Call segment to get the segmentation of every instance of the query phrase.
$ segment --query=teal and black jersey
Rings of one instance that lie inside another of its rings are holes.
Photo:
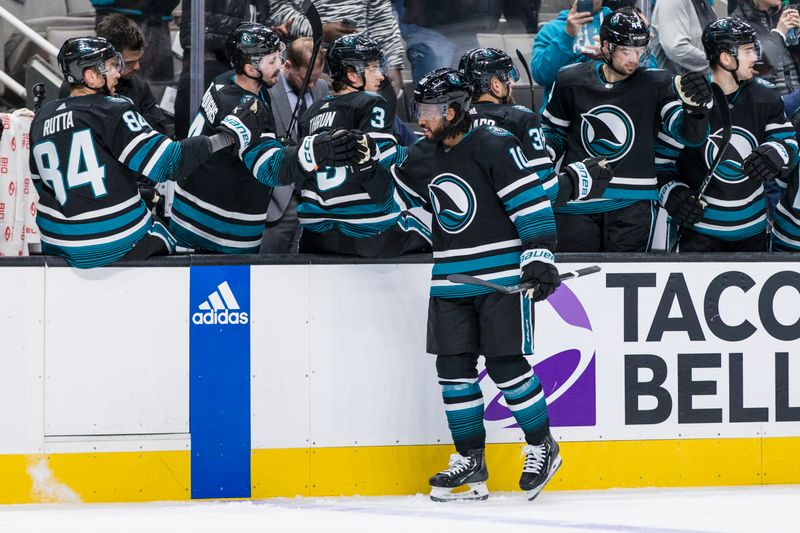
[[[469,112],[473,122],[473,127],[478,127],[484,125],[501,127],[517,137],[521,147],[520,161],[537,174],[551,203],[555,204],[559,190],[558,176],[553,170],[552,162],[548,153],[539,115],[524,106],[512,104],[499,104],[488,102],[473,102]]]
[[[183,159],[182,145],[153,130],[127,98],[96,94],[62,99],[47,103],[35,117],[30,130],[31,147],[30,166],[33,180],[40,196],[37,215],[44,253],[63,256],[73,267],[86,268],[107,265],[123,257],[153,227],[153,220],[138,192],[137,179],[141,174],[158,183],[173,178]],[[159,233],[168,249],[174,249],[170,236]]]
[[[562,157],[564,165],[592,157],[605,157],[614,169],[614,176],[602,198],[570,202],[555,209],[559,213],[597,213],[620,209],[640,200],[658,200],[658,191],[656,159],[668,156],[657,155],[660,145],[674,140],[683,145],[693,144],[682,137],[684,112],[673,88],[671,74],[662,70],[641,68],[625,80],[615,83],[607,83],[602,76],[602,62],[587,62],[566,66],[559,72],[542,119],[548,150],[555,162]]]
[[[258,140],[253,142],[240,158],[234,147],[221,150],[187,177],[176,184],[170,229],[182,245],[195,249],[220,253],[258,253],[265,227],[271,187],[292,184],[302,173],[296,157],[296,148],[286,149],[275,137],[274,123],[270,122],[266,133]],[[269,107],[269,95],[263,88],[257,96],[236,84],[234,72],[230,71],[215,78],[204,95],[201,106],[189,130],[189,137],[215,134],[222,119],[247,98],[258,97]],[[268,119],[273,120],[271,110]]]
[[[727,96],[731,115],[732,137],[723,157],[703,195],[706,206],[702,220],[693,226],[693,231],[725,240],[740,240],[765,232],[767,225],[767,212],[764,189],[762,183],[743,174],[743,162],[758,145],[771,144],[787,157],[788,168],[793,168],[797,160],[798,146],[793,125],[785,118],[783,103],[779,92],[766,81],[757,78],[742,83],[737,91]],[[669,174],[663,172],[662,198],[666,198],[672,188],[682,183],[697,191],[718,152],[722,133],[722,121],[718,108],[712,108],[710,118],[712,134],[701,147],[682,147],[673,174],[673,179],[669,181]],[[775,176],[783,183],[785,176]]]
[[[303,185],[301,193],[302,201],[298,207],[298,217],[305,230],[315,233],[322,233],[335,229],[352,238],[372,237],[387,230],[401,221],[401,209],[396,200],[393,181],[387,169],[393,164],[404,159],[406,149],[398,144],[392,132],[394,113],[380,94],[361,91],[356,91],[340,95],[329,95],[313,103],[301,119],[300,128],[301,135],[313,135],[335,129],[360,130],[373,138],[379,150],[379,168],[366,184],[362,177],[355,176],[349,167],[327,167],[316,170]]]
[[[503,285],[517,284],[520,280],[520,255],[523,250],[538,248],[555,249],[555,223],[550,201],[545,193],[539,176],[519,160],[517,155],[521,147],[515,136],[505,130],[491,126],[481,126],[470,131],[459,144],[448,149],[441,145],[434,150],[422,150],[418,157],[409,157],[407,162],[391,169],[403,193],[426,205],[433,213],[433,266],[431,296],[453,298],[486,294],[492,290],[477,286],[453,283],[447,280],[447,275],[461,273],[476,276]]]
[[[774,213],[774,221],[772,235],[772,251],[800,252],[800,185],[799,180],[800,167],[795,167],[791,173],[788,184]]]

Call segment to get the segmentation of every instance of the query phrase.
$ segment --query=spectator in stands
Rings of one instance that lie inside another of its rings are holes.
[[[782,9],[782,0],[742,0],[737,9],[732,12],[731,16],[739,17],[750,25],[757,33],[761,46],[761,61],[757,68],[759,76],[774,84],[783,96],[800,89],[800,47],[796,44],[788,47],[785,40],[788,32],[791,28],[800,29],[800,15],[796,8]]]
[[[247,21],[267,24],[271,10],[269,0],[207,0],[205,4],[204,82],[202,87],[207,87],[214,78],[231,69],[230,62],[225,53],[225,44],[228,37],[241,23]],[[191,0],[181,0],[182,12],[179,40],[184,52],[183,69],[178,81],[175,105],[175,132],[177,138],[185,138],[188,132],[190,119],[189,98],[190,74],[189,61],[191,45]],[[272,28],[281,35],[281,28]]]
[[[532,50],[531,69],[534,80],[545,88],[542,109],[546,106],[548,97],[559,70],[566,65],[593,60],[602,60],[599,44],[599,33],[604,18],[611,14],[611,10],[602,6],[602,0],[593,0],[592,12],[577,12],[577,0],[575,0],[570,10],[563,10],[557,18],[544,25],[536,36]]]
[[[659,66],[678,74],[687,72],[708,71],[708,62],[701,41],[702,30],[717,18],[711,6],[714,0],[668,0],[656,2],[652,15],[651,25],[656,56]]]
[[[279,74],[277,83],[269,89],[271,108],[275,122],[275,133],[280,137],[285,137],[294,108],[298,101],[307,69],[312,55],[313,41],[311,37],[302,37],[292,42],[287,50],[287,59]],[[297,251],[298,227],[297,208],[298,200],[293,186],[274,187],[267,214],[267,223],[261,246],[261,253],[292,253]],[[296,142],[299,120],[314,101],[318,100],[329,93],[329,86],[325,80],[319,80],[324,64],[324,52],[319,54],[312,70],[307,89],[299,106],[295,124],[289,135]]]
[[[541,0],[495,0],[494,5],[495,15],[498,20],[501,14],[512,27],[512,32],[528,33],[532,34],[538,32],[538,19],[541,6]]]
[[[148,84],[140,74],[140,64],[144,51],[144,39],[143,34],[139,26],[125,15],[114,13],[103,18],[97,26],[97,36],[107,39],[122,56],[124,63],[124,68],[116,88],[116,94],[124,96],[130,99],[142,115],[155,130],[169,135],[171,128],[162,110],[158,107],[154,96]],[[64,81],[59,92],[59,98],[64,98],[70,94],[70,84]]]
[[[400,91],[403,85],[402,74],[405,58],[405,49],[399,26],[393,10],[390,0],[316,0],[314,4],[318,11],[323,25],[323,40],[329,43],[344,35],[357,32],[365,32],[378,43],[385,55],[388,70],[387,74],[392,81],[395,91]],[[272,0],[272,23],[277,24],[288,24],[288,36],[293,39],[302,36],[311,36],[311,27],[303,13],[299,11],[303,0]]]
[[[144,55],[141,59],[141,68],[142,74],[147,80],[162,82],[174,82],[174,75],[169,24],[173,20],[172,13],[181,0],[90,0],[96,11],[96,24],[98,28],[104,18],[113,13],[120,13],[130,18],[142,28],[147,48]]]

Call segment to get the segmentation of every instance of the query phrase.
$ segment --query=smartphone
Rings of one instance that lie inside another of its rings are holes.
[[[593,0],[577,0],[576,12],[583,12],[592,13],[594,6]]]

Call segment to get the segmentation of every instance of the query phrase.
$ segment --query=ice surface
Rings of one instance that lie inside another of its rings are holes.
[[[677,532],[800,532],[800,489],[800,485],[717,488],[584,491],[544,491],[535,502],[527,502],[521,493],[493,493],[487,502],[432,503],[426,495],[401,497],[309,498],[276,499],[252,501],[160,503],[0,506],[0,533],[28,532],[79,533],[103,532],[128,533],[183,532],[201,533],[256,532],[304,532],[435,533],[596,532],[622,532],[649,531],[658,533]]]

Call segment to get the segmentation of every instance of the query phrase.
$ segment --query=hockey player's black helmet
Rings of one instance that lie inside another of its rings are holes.
[[[251,64],[257,71],[262,57],[275,52],[283,52],[285,47],[277,33],[268,27],[258,23],[244,22],[233,30],[227,39],[225,52],[233,68],[239,73],[243,73],[246,64]]]
[[[641,47],[645,47],[649,44],[650,38],[649,26],[641,15],[636,10],[628,8],[623,8],[616,11],[604,19],[600,31],[600,41],[609,43],[609,51],[613,51],[612,46]]]
[[[707,58],[712,66],[716,65],[722,52],[726,52],[738,59],[738,49],[740,45],[755,44],[756,53],[760,56],[761,47],[756,32],[751,26],[741,19],[736,17],[728,17],[719,19],[707,25],[702,33],[702,42]]]
[[[414,113],[417,118],[424,115],[427,110],[436,110],[441,117],[445,115],[449,106],[455,106],[458,112],[453,123],[458,122],[468,109],[471,102],[473,87],[468,78],[460,71],[450,68],[440,68],[429,73],[419,81],[414,91],[415,108]]]
[[[115,49],[111,43],[102,37],[75,37],[67,40],[62,46],[58,54],[57,59],[65,80],[69,83],[74,84],[84,83],[84,71],[88,68],[96,68],[104,77],[107,72],[106,63],[109,59],[116,58],[118,71],[121,73],[124,68],[122,57]]]
[[[374,61],[383,62],[383,54],[377,43],[365,34],[359,33],[342,36],[333,42],[327,52],[327,61],[330,71],[332,80],[343,81],[347,79],[346,73],[348,66],[361,76],[365,72],[367,64]]]
[[[495,48],[476,48],[465,53],[460,59],[458,70],[464,74],[473,86],[476,93],[490,93],[492,77],[496,77],[506,84],[519,81],[519,75],[511,57],[503,51]]]

